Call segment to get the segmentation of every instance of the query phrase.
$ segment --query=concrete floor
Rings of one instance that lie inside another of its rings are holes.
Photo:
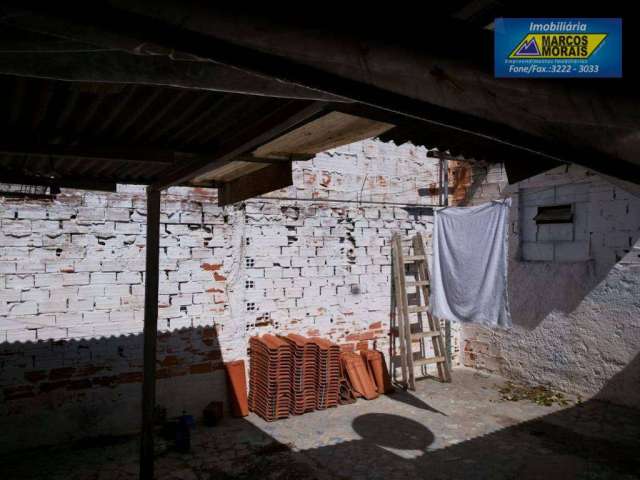
[[[197,426],[192,435],[192,454],[180,454],[160,445],[156,465],[157,479],[204,480],[239,478],[296,479],[397,479],[417,478],[440,479],[625,479],[640,478],[640,412],[593,401],[566,407],[543,407],[527,401],[509,402],[501,400],[497,389],[505,380],[464,369],[454,370],[453,384],[443,384],[430,380],[419,382],[417,392],[400,392],[371,401],[360,400],[355,404],[269,423],[253,415],[245,419],[226,419],[216,428]],[[137,477],[137,440],[127,438],[106,440],[31,452],[0,459],[3,479],[133,479]]]

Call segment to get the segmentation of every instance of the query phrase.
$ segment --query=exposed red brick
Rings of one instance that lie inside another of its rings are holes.
[[[204,327],[202,330],[202,337],[205,338],[213,338],[217,337],[217,333],[215,328],[211,327]]]
[[[453,184],[450,191],[454,198],[453,201],[454,205],[462,203],[466,200],[468,189],[472,182],[472,167],[465,162],[452,162],[450,168],[450,173],[449,175],[453,182]]]
[[[359,341],[356,346],[356,349],[359,350],[368,350],[369,346],[368,341]]]
[[[217,264],[203,263],[201,266],[203,270],[210,271],[216,271],[222,268],[223,264]]]
[[[380,321],[376,322],[374,322],[370,324],[369,329],[372,330],[378,329],[382,328],[382,322]]]
[[[189,371],[192,374],[196,374],[209,373],[213,370],[212,369],[211,363],[207,362],[203,363],[191,365],[190,364]]]
[[[59,272],[66,273],[75,273],[75,269],[73,268],[63,268],[59,270],[61,271]]]
[[[161,365],[166,367],[171,366],[177,365],[181,363],[181,360],[175,355],[167,355],[160,363],[161,363]]]
[[[316,329],[312,329],[307,331],[307,336],[314,337],[314,336],[318,336],[320,335],[320,331]]]
[[[99,377],[96,377],[92,379],[92,383],[95,385],[104,386],[112,386],[116,384],[117,382],[117,376],[103,376]]]
[[[224,290],[219,288],[213,287],[206,289],[206,292],[213,293],[224,293]]]
[[[133,372],[127,372],[119,374],[117,378],[117,383],[121,384],[132,383],[141,383],[143,380],[143,373],[138,371]]]
[[[375,340],[375,336],[373,332],[367,331],[368,332],[356,333],[352,333],[348,335],[347,334],[346,340],[349,341]]]
[[[77,377],[92,376],[104,370],[107,367],[101,366],[88,365],[83,367],[79,367],[76,371],[74,376]]]
[[[3,393],[5,400],[13,400],[32,397],[35,396],[32,386],[28,385],[20,385],[16,386],[11,386],[3,388]]]
[[[323,172],[322,177],[322,179],[320,181],[320,185],[323,187],[327,188],[330,186],[332,178],[330,173],[328,172]]]
[[[218,350],[215,350],[211,351],[206,353],[208,354],[205,355],[207,359],[212,360],[221,360],[222,358],[221,352]]]
[[[24,374],[24,378],[28,381],[32,383],[36,383],[46,379],[47,377],[47,372],[42,370],[38,370],[40,371],[35,371],[25,372]]]
[[[224,281],[226,280],[226,276],[224,276],[215,271],[213,272],[213,276],[216,282],[217,281]]]
[[[45,382],[40,384],[39,387],[39,392],[44,393],[63,388],[65,388],[68,386],[69,382],[68,380],[59,380],[61,381],[51,382]]]
[[[91,380],[87,378],[83,379],[70,381],[68,385],[68,390],[80,390],[87,389],[91,388],[93,384]]]
[[[175,366],[169,367],[169,373],[171,377],[188,375],[189,371],[188,366],[184,365],[178,365],[180,366]]]
[[[76,371],[75,367],[65,367],[61,368],[58,368],[50,370],[49,375],[49,380],[56,380],[67,379],[71,377]]]
[[[222,359],[222,358],[219,359],[211,362],[212,368],[212,370],[218,370],[224,368],[224,363]]]
[[[305,171],[303,173],[303,183],[307,185],[311,185],[315,184],[316,180],[316,175],[312,173]]]

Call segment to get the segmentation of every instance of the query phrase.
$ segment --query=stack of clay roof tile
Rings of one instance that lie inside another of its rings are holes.
[[[345,371],[350,381],[356,396],[362,396],[368,400],[374,399],[378,397],[378,393],[374,378],[366,362],[360,354],[353,352],[342,352],[341,359]]]
[[[318,346],[318,375],[316,405],[316,409],[324,409],[338,406],[339,402],[340,378],[340,347],[327,340],[319,338],[310,339]]]
[[[280,337],[292,346],[293,358],[292,385],[293,399],[290,414],[299,415],[315,410],[316,406],[318,371],[318,354],[319,348],[316,343],[302,336],[295,334],[289,334],[287,337]]]
[[[292,378],[293,358],[291,344],[273,335],[266,334],[261,337],[251,337],[250,342],[250,384],[249,405],[251,410],[267,421],[271,421],[288,417],[292,406]]]
[[[389,373],[387,368],[385,359],[381,352],[376,350],[362,350],[360,353],[363,360],[367,366],[371,378],[373,378],[377,391],[380,394],[392,393],[393,389]]]

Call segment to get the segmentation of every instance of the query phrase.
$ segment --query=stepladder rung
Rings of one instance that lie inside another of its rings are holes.
[[[446,363],[446,359],[444,356],[424,357],[423,353],[416,351],[412,352],[413,360],[413,366],[416,367],[433,364]],[[399,355],[392,358],[392,364],[397,365],[400,359]]]
[[[412,341],[420,340],[424,338],[430,338],[437,337],[441,335],[441,333],[436,331],[423,331],[425,332],[420,332],[412,333],[411,336]]]
[[[428,311],[428,307],[426,306],[415,305],[411,305],[407,308],[408,313],[425,313]]]
[[[423,261],[427,258],[423,255],[408,255],[403,258],[404,263],[412,263],[416,261]]]
[[[446,363],[446,358],[443,356],[437,356],[435,357],[430,357],[415,359],[413,361],[414,366],[420,366],[432,364],[442,363]]]
[[[420,280],[418,281],[408,281],[405,283],[407,287],[425,286],[429,286],[429,282],[428,281]]]
[[[424,338],[430,338],[437,337],[441,335],[441,333],[436,331],[419,331],[420,326],[417,324],[412,324],[411,329],[413,333],[411,333],[410,337],[412,341],[416,341],[420,340]],[[398,332],[398,327],[391,327],[391,334],[396,337],[399,337]]]

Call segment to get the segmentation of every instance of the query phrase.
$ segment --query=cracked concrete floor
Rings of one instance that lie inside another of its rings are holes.
[[[640,412],[595,401],[565,407],[537,405],[527,401],[509,402],[501,400],[497,389],[505,380],[466,369],[456,369],[450,385],[428,380],[418,382],[417,392],[399,392],[371,401],[360,400],[354,404],[269,423],[253,415],[243,419],[226,419],[216,427],[197,426],[193,432],[191,454],[179,454],[160,442],[156,466],[156,479],[216,479],[404,479],[408,478],[457,479],[625,479],[640,478]],[[0,458],[3,479],[137,479],[137,441],[134,437],[98,442],[84,442],[79,446],[64,446]]]

